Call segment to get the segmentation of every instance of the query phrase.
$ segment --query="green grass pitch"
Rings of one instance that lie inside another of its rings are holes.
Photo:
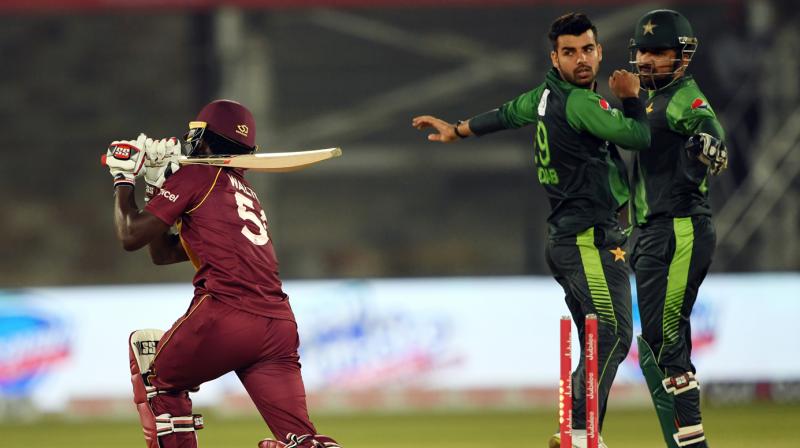
[[[345,448],[405,448],[416,447],[466,448],[519,446],[533,448],[546,446],[547,437],[557,429],[553,412],[539,411],[384,414],[324,415],[313,416],[319,431],[336,437]],[[705,425],[711,446],[730,448],[749,448],[763,446],[774,448],[797,447],[797,423],[800,419],[800,405],[759,404],[706,408],[704,412]],[[56,448],[85,447],[144,448],[136,416],[128,420],[72,421],[58,417],[29,423],[0,422],[0,445],[4,448]],[[650,409],[612,409],[608,413],[603,435],[610,448],[663,448],[654,412]],[[258,418],[232,418],[206,413],[206,429],[199,432],[200,448],[255,448],[258,439],[269,435],[265,426]]]

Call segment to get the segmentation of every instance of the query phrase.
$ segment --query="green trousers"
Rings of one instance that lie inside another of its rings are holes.
[[[642,329],[642,337],[651,349],[655,362],[664,378],[687,373],[696,373],[691,357],[692,346],[690,317],[700,286],[706,275],[712,260],[715,244],[715,234],[711,218],[706,216],[658,219],[640,227],[633,253],[632,263],[636,278],[637,297]],[[700,394],[697,388],[674,396],[672,419],[661,417],[665,437],[669,447],[672,436],[680,428],[701,425]],[[685,446],[707,447],[705,440]]]
[[[584,336],[584,319],[587,314],[596,314],[598,318],[598,368],[599,428],[602,429],[610,389],[619,365],[626,357],[631,344],[632,332],[631,290],[625,247],[627,238],[619,228],[606,228],[597,226],[572,237],[549,240],[546,250],[546,259],[554,277],[563,288],[566,296],[566,302],[579,333],[581,361],[572,376],[573,392],[573,428],[585,430],[585,363],[583,346]]]

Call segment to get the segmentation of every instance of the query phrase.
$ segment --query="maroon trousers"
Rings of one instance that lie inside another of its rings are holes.
[[[298,351],[299,341],[296,324],[292,321],[268,318],[244,312],[216,300],[211,295],[201,295],[194,298],[188,311],[164,335],[158,344],[156,356],[151,368],[155,376],[150,377],[151,384],[159,389],[175,392],[156,395],[150,402],[156,415],[168,413],[175,417],[192,415],[191,402],[186,391],[234,370],[275,437],[283,441],[288,433],[301,434],[317,434],[308,416],[305,391],[301,375]],[[160,439],[162,448],[193,448],[197,446],[195,434],[191,432],[167,434]]]

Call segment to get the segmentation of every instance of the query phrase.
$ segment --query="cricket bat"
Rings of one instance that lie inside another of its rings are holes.
[[[181,165],[202,164],[235,168],[242,168],[254,171],[265,172],[283,172],[299,170],[328,159],[341,156],[341,148],[336,147],[316,150],[291,152],[268,153],[222,156],[198,157],[182,157],[178,160]]]
[[[337,147],[316,150],[288,152],[234,155],[220,156],[194,157],[181,156],[178,161],[181,165],[200,164],[247,169],[262,172],[286,172],[299,170],[328,159],[341,156],[341,148]],[[101,163],[106,165],[106,155],[102,154]]]

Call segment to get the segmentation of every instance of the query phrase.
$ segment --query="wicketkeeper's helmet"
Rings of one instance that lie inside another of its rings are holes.
[[[634,35],[629,44],[630,56],[629,61],[635,73],[639,73],[639,67],[636,62],[636,55],[638,49],[676,49],[676,58],[672,60],[673,64],[673,70],[670,74],[674,76],[676,73],[686,70],[697,49],[698,41],[688,20],[675,10],[660,9],[651,11],[642,16],[637,23],[634,31]]]

